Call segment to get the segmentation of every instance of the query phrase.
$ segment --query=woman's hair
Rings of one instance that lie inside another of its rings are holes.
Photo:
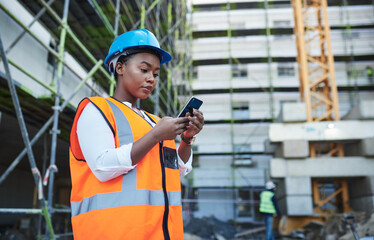
[[[128,60],[129,60],[135,55],[133,54],[129,55],[124,56],[126,55],[124,55],[120,56],[117,62],[117,63],[120,62],[122,64],[126,64]],[[114,66],[114,76],[116,83],[118,80],[118,75],[116,71],[116,67],[115,69],[116,66]]]
[[[160,53],[156,50],[149,48],[133,48],[126,51],[128,51],[127,55],[122,55],[118,58],[117,63],[119,62],[126,65],[127,61],[131,59],[132,57],[133,56],[138,53],[150,53],[158,57],[161,62],[161,60],[162,58]],[[116,83],[118,79],[118,74],[117,74],[115,66],[114,67],[114,75]]]

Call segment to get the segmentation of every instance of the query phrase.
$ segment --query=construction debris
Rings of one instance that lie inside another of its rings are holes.
[[[237,232],[235,228],[231,224],[219,220],[213,216],[209,217],[197,218],[192,218],[189,223],[185,226],[184,230],[188,235],[189,239],[215,239],[219,240],[230,239],[234,239],[234,237]],[[190,236],[194,234],[196,236]]]
[[[355,226],[358,236],[362,239],[366,237],[369,239],[374,240],[374,213],[373,213],[370,218],[369,220],[364,223],[360,223]],[[338,239],[341,240],[348,240],[352,239],[352,234],[350,233],[348,233]]]
[[[349,215],[333,214],[329,216],[324,224],[319,226],[315,224],[311,227],[306,226],[303,230],[294,231],[292,234],[293,237],[298,237],[299,239],[314,240],[350,240],[355,239],[354,232],[356,231],[358,236],[362,239],[365,237],[374,237],[374,212],[369,219],[365,212],[356,212]]]
[[[266,231],[266,227],[264,226],[260,226],[262,227],[259,227],[247,230],[241,232],[236,234],[235,237],[235,239],[248,239],[248,238],[260,233],[264,233]]]

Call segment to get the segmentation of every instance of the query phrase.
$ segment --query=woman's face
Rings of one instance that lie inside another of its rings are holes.
[[[122,64],[121,68],[116,70],[120,70],[122,74],[119,74],[118,83],[119,83],[118,87],[122,87],[121,92],[123,93],[126,100],[134,104],[138,98],[141,99],[146,99],[151,93],[154,89],[157,83],[160,70],[160,61],[158,57],[152,54],[148,53],[138,53],[133,56],[124,64]]]

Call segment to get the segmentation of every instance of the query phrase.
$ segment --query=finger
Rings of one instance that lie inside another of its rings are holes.
[[[176,132],[178,135],[184,132],[188,129],[187,125],[186,127],[181,128],[176,131]]]
[[[189,117],[178,117],[180,118],[176,118],[177,123],[180,123],[178,124],[183,123],[184,123],[189,121]]]
[[[199,128],[199,132],[201,130],[203,126],[203,122],[201,122],[198,118],[194,117],[189,123],[189,125],[193,125],[197,127],[198,130]]]
[[[186,122],[179,124],[178,130],[179,129],[186,129],[188,127],[189,123],[190,122]]]
[[[188,134],[187,135],[193,136],[197,134],[201,131],[201,128],[198,128],[200,127],[194,124],[190,124],[187,129]]]
[[[194,109],[194,114],[199,120],[199,121],[203,123],[204,121],[204,117],[202,112],[196,109]]]

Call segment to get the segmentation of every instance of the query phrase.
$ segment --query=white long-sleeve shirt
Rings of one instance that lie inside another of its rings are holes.
[[[82,153],[88,165],[93,173],[100,181],[104,182],[127,173],[136,167],[136,164],[133,167],[131,157],[132,143],[115,148],[115,140],[112,132],[110,128],[102,115],[96,107],[92,103],[88,103],[84,110],[82,112],[77,124],[77,134]],[[192,151],[189,160],[184,164],[177,151],[178,162],[180,174],[182,177],[188,174],[192,169]],[[140,110],[146,120],[153,126],[155,125],[144,112]],[[132,108],[131,103],[125,102],[123,103]]]

